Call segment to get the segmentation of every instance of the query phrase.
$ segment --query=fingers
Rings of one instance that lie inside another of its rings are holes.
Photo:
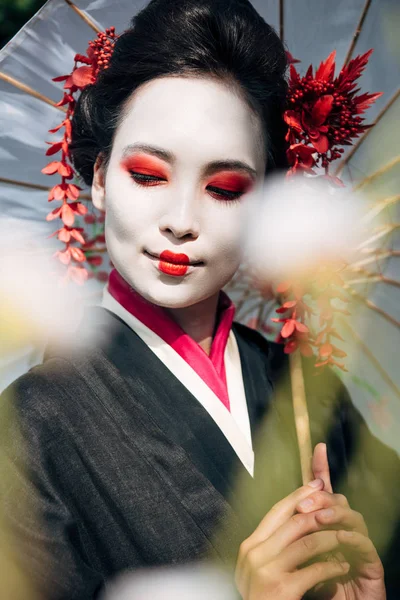
[[[248,576],[249,565],[251,562],[248,557],[250,552],[266,540],[294,514],[296,505],[302,500],[313,494],[317,490],[323,489],[323,482],[320,478],[304,486],[297,489],[289,495],[273,506],[260,523],[256,529],[247,539],[243,541],[239,549],[235,575],[239,589],[243,582]],[[253,552],[252,560],[256,554]]]
[[[364,564],[364,568],[368,568],[368,565],[376,567],[377,573],[377,578],[383,576],[383,567],[378,554],[371,540],[366,536],[354,531],[339,530],[337,534],[338,541],[345,546],[354,550],[361,558]],[[368,576],[372,576],[370,572]]]
[[[338,540],[337,531],[332,530],[330,531],[321,531],[307,535],[296,541],[282,551],[279,557],[274,561],[282,571],[292,571],[311,559],[321,554],[332,551],[338,547],[340,542]]]
[[[296,506],[302,501],[315,492],[323,489],[323,480],[317,479],[297,489],[272,507],[249,538],[243,542],[244,546],[243,550],[247,550],[262,542],[269,537],[284,523],[295,513]]]
[[[331,483],[329,465],[327,455],[327,446],[323,443],[318,443],[314,449],[313,457],[312,462],[312,470],[315,478],[319,478],[323,480],[324,484],[324,488],[328,493],[333,491]]]
[[[318,523],[326,527],[333,526],[340,526],[341,529],[353,529],[364,535],[368,535],[368,530],[362,515],[349,507],[346,497],[340,494],[330,494],[324,491],[319,491],[302,501],[296,507],[299,513],[305,514],[313,512]]]
[[[302,588],[304,594],[318,584],[332,579],[346,575],[349,571],[350,567],[349,563],[345,562],[338,562],[329,561],[325,562],[319,562],[304,568],[292,575],[292,580],[297,589]]]
[[[322,490],[316,492],[298,503],[296,510],[303,513],[318,510],[324,508],[329,508],[336,505],[343,506],[349,506],[347,499],[344,495],[340,494],[333,494]]]
[[[364,536],[368,536],[368,530],[362,515],[356,511],[351,510],[349,507],[337,506],[324,509],[316,512],[315,517],[316,521],[324,526],[333,526],[340,527],[340,529],[347,529],[356,531]]]

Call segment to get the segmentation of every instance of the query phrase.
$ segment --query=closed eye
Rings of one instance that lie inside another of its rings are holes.
[[[229,201],[233,201],[236,200],[242,196],[244,192],[242,191],[235,191],[227,190],[220,188],[212,186],[207,186],[207,190],[211,191],[213,196],[223,200]]]
[[[150,186],[152,185],[156,185],[160,182],[166,181],[167,180],[156,176],[130,171],[130,174],[133,180],[137,183],[141,185],[146,185]]]
[[[234,191],[216,187],[214,186],[207,186],[207,190],[209,191],[211,196],[217,199],[227,201],[234,201],[239,199],[243,195],[244,191]],[[133,180],[140,185],[147,186],[153,186],[158,184],[162,182],[166,182],[167,180],[163,178],[157,176],[130,171],[130,174]]]

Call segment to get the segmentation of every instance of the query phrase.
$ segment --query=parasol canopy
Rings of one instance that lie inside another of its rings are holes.
[[[362,190],[369,209],[370,237],[365,241],[362,259],[348,267],[346,284],[350,299],[351,319],[342,318],[338,324],[351,360],[342,376],[355,403],[369,424],[373,432],[400,451],[400,442],[395,425],[400,422],[400,387],[398,349],[400,338],[400,273],[399,202],[400,160],[397,125],[400,121],[400,50],[396,43],[397,29],[400,22],[400,10],[395,0],[360,0],[331,2],[327,0],[308,0],[300,3],[295,0],[253,0],[254,7],[279,33],[293,57],[301,61],[295,66],[302,75],[310,64],[316,66],[336,48],[337,71],[352,58],[374,48],[369,64],[359,82],[363,91],[385,92],[367,112],[367,122],[374,123],[332,166],[332,171],[341,177],[347,186]],[[47,256],[59,249],[59,241],[50,235],[58,228],[53,221],[47,222],[49,180],[41,171],[46,164],[46,143],[50,138],[48,131],[58,125],[65,112],[63,106],[56,106],[62,95],[62,85],[51,79],[70,72],[76,53],[85,53],[89,40],[112,25],[118,33],[125,29],[134,15],[146,3],[133,0],[49,0],[0,52],[0,248],[4,258],[15,248]],[[242,270],[227,289],[238,306],[237,319],[259,329],[272,338],[278,333],[270,319],[275,316],[276,300],[267,301],[251,288],[247,273]],[[4,387],[22,373],[41,360],[41,348],[27,345],[0,357],[0,386]],[[89,303],[99,300],[109,266],[105,253],[100,253],[101,260],[92,260],[91,267],[94,276],[84,286]],[[89,189],[83,189],[80,198],[89,204],[89,220],[92,213]]]

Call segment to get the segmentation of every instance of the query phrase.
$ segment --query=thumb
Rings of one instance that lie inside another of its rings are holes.
[[[312,467],[313,473],[315,478],[319,478],[323,480],[324,484],[324,490],[330,493],[334,492],[333,491],[331,483],[329,466],[327,454],[327,447],[325,443],[318,443],[314,449],[312,461]]]

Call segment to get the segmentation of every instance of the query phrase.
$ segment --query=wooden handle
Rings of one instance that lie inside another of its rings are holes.
[[[312,466],[312,448],[309,421],[309,416],[307,406],[304,380],[300,353],[298,350],[289,355],[290,370],[294,415],[300,458],[303,485],[307,484],[313,479]]]

